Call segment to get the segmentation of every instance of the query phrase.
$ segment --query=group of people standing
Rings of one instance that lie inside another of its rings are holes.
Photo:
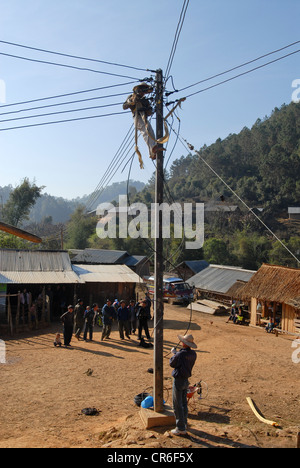
[[[114,320],[118,320],[118,329],[121,340],[125,339],[125,335],[130,341],[130,335],[138,331],[138,339],[143,340],[142,335],[143,329],[146,335],[146,338],[150,339],[150,335],[148,325],[148,320],[151,319],[151,309],[152,303],[147,292],[145,299],[137,303],[132,299],[127,306],[124,300],[119,301],[115,300],[114,303],[108,298],[100,313],[98,304],[94,304],[90,307],[84,307],[84,303],[80,298],[75,308],[70,305],[67,311],[61,316],[61,320],[64,326],[64,345],[69,347],[73,334],[79,340],[83,331],[83,339],[87,340],[88,333],[91,341],[93,337],[93,328],[97,317],[101,316],[103,327],[102,332],[101,341],[109,339],[111,334],[112,326]],[[172,394],[173,406],[176,422],[176,427],[170,432],[174,435],[185,435],[187,432],[187,420],[188,414],[187,397],[187,393],[189,386],[189,381],[197,356],[194,350],[197,346],[192,335],[178,335],[181,346],[180,351],[175,348],[171,349],[172,355],[169,363],[172,369],[173,385]],[[57,334],[54,344],[56,346],[61,346],[60,336]]]
[[[146,293],[145,299],[136,303],[135,300],[131,300],[127,306],[125,300],[118,301],[117,299],[113,302],[108,298],[101,311],[96,303],[91,306],[85,307],[83,299],[79,299],[76,306],[69,305],[67,310],[60,318],[63,324],[64,345],[69,347],[74,333],[75,336],[79,341],[83,332],[83,340],[87,341],[89,335],[89,341],[93,341],[93,332],[95,323],[100,317],[102,325],[102,332],[101,341],[110,339],[113,322],[117,320],[120,339],[131,339],[130,335],[135,334],[138,330],[138,339],[142,340],[143,329],[148,340],[150,337],[148,322],[151,318],[151,308],[152,304],[148,293]]]

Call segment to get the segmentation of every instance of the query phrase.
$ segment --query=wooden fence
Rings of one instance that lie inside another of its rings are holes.
[[[49,302],[45,293],[45,288],[44,286],[42,291],[41,306],[41,314],[39,318],[37,303],[33,303],[31,302],[28,306],[28,311],[26,311],[25,306],[21,302],[20,292],[17,294],[11,294],[1,295],[0,298],[7,298],[7,329],[8,333],[12,336],[16,333],[27,330],[31,330],[38,329],[40,326],[44,326],[50,323],[50,306]],[[13,297],[17,297],[17,305],[15,315],[12,310],[11,300]]]

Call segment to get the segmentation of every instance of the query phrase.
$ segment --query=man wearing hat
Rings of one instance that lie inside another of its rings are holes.
[[[172,373],[173,379],[173,405],[176,421],[176,428],[171,431],[172,434],[177,435],[186,435],[188,410],[187,401],[187,392],[189,385],[189,378],[191,377],[193,368],[197,357],[196,353],[193,349],[197,348],[192,335],[188,334],[189,335],[178,335],[182,348],[178,353],[174,347],[172,350],[173,355],[170,360],[170,366],[174,369]]]

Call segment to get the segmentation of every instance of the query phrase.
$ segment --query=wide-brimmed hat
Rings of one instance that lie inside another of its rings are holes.
[[[178,339],[189,347],[192,348],[197,348],[197,345],[195,344],[193,336],[190,334],[186,335],[178,335]]]

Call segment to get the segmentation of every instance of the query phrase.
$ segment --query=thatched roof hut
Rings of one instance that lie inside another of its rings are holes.
[[[274,265],[263,264],[261,268],[255,273],[249,281],[240,291],[241,297],[244,299],[251,297],[251,323],[256,325],[258,320],[257,313],[257,306],[259,302],[262,306],[262,318],[267,317],[272,309],[274,317],[278,314],[280,317],[282,330],[290,332],[296,332],[297,326],[296,324],[300,317],[300,269],[286,267]]]
[[[297,298],[300,299],[300,269],[296,269],[292,268],[274,265],[263,264],[261,268],[257,272],[249,281],[241,291],[243,297],[254,297],[261,300],[289,304]]]

